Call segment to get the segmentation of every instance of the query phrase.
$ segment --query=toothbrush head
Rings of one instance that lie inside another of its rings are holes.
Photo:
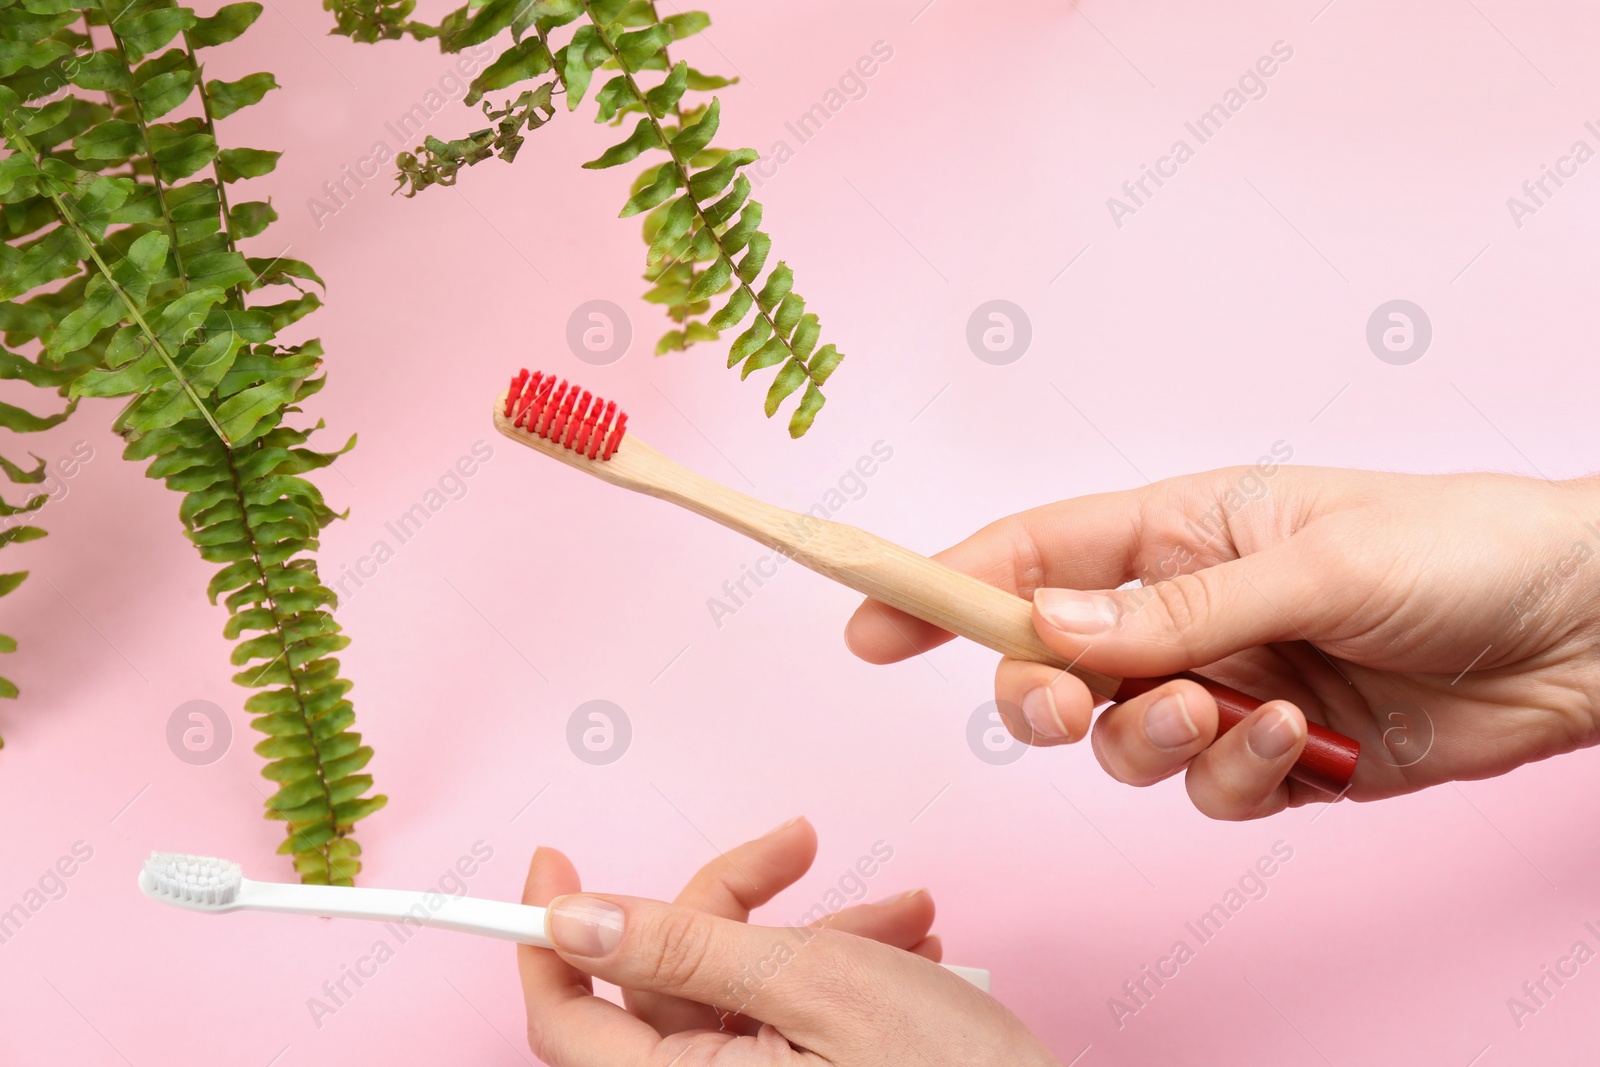
[[[166,903],[202,910],[223,908],[235,902],[243,885],[242,870],[238,864],[225,859],[182,854],[154,852],[145,863],[139,878],[140,889],[148,896]]]
[[[523,369],[511,379],[501,415],[514,427],[588,459],[610,460],[624,437],[627,419],[614,402],[607,401],[563,380],[558,383],[555,376]]]

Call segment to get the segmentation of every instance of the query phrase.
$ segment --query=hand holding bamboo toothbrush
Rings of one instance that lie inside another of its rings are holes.
[[[1080,678],[1096,694],[1117,702],[1145,692],[1170,679],[1117,679],[1066,662],[1036,636],[1030,602],[857,528],[776,507],[742,494],[677,464],[626,432],[627,417],[615,405],[554,377],[523,371],[514,377],[507,392],[496,401],[492,417],[498,430],[509,438],[616,485],[673,502],[781,552],[810,569],[945,630],[964,636],[1009,657],[1055,666]],[[1310,722],[1305,747],[1289,777],[1328,793],[1339,794],[1349,785],[1359,754],[1359,743]],[[1218,702],[1220,734],[1238,724],[1263,702],[1218,683],[1193,675],[1185,675],[1205,687]]]

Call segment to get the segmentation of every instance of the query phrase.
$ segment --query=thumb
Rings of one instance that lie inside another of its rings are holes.
[[[1280,641],[1309,639],[1316,624],[1307,616],[1320,604],[1324,609],[1329,592],[1300,560],[1291,540],[1258,553],[1138,588],[1098,591],[1040,587],[1034,594],[1034,625],[1041,639],[1056,653],[1085,668],[1121,677],[1150,677],[1206,665],[1249,648]]]

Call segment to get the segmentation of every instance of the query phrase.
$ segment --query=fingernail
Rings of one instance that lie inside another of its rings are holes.
[[[1264,716],[1251,726],[1246,737],[1247,748],[1261,760],[1272,761],[1285,755],[1299,741],[1299,728],[1288,710],[1281,707]]]
[[[602,957],[614,951],[620,943],[624,927],[624,911],[616,905],[593,897],[575,895],[560,898],[552,904],[547,915],[547,931],[552,942],[559,948],[575,955],[592,958]]]
[[[1108,597],[1068,589],[1042,588],[1035,591],[1034,602],[1040,613],[1050,623],[1059,629],[1080,634],[1100,633],[1117,625],[1121,614],[1116,602]]]
[[[762,835],[762,839],[769,838],[778,834],[794,826],[802,820],[805,816],[796,816],[775,827]]]
[[[1043,686],[1031,690],[1024,696],[1021,707],[1025,718],[1036,736],[1048,739],[1059,739],[1071,736],[1060,720],[1055,700],[1049,687]]]
[[[926,888],[916,888],[875,902],[878,906],[896,905],[910,900],[926,892]]]
[[[1159,749],[1173,750],[1182,748],[1194,742],[1199,736],[1199,730],[1188,713],[1182,693],[1173,693],[1162,697],[1148,708],[1144,717],[1144,728],[1148,739]]]

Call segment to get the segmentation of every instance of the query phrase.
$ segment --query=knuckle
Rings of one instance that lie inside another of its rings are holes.
[[[1174,634],[1181,637],[1204,622],[1210,615],[1212,597],[1207,583],[1199,571],[1180,575],[1160,583],[1156,587],[1158,601],[1165,618]]]
[[[649,963],[649,977],[655,988],[676,990],[685,988],[702,976],[709,953],[709,932],[701,916],[691,911],[674,909],[665,912],[656,919],[650,932],[655,951]]]

